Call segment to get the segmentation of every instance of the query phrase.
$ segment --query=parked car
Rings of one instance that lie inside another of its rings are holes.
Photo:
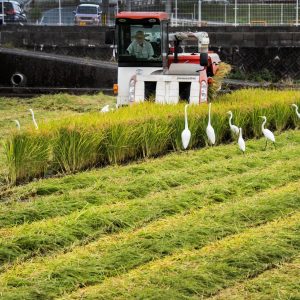
[[[76,11],[74,11],[75,16],[74,23],[77,25],[83,26],[88,25],[100,25],[101,23],[101,15],[102,13],[99,5],[93,4],[82,4],[78,6],[77,7]]]
[[[26,14],[25,13],[21,4],[15,1],[3,1],[5,2],[0,2],[0,14],[2,14],[2,3],[4,3],[4,19],[5,23],[22,23],[27,22]]]
[[[201,0],[203,4],[221,4],[225,5],[223,4],[228,4],[230,3],[229,0]]]

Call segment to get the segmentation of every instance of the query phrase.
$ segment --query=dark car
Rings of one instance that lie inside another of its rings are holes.
[[[5,23],[20,23],[27,22],[26,14],[25,13],[20,3],[19,3],[15,1],[7,1],[3,2],[0,2],[0,14],[2,19],[2,14],[3,12],[2,7],[2,3],[4,3],[4,19]]]

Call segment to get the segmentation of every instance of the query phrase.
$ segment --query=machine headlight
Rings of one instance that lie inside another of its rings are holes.
[[[135,94],[135,81],[133,78],[130,82],[129,87],[129,102],[134,102]]]
[[[207,83],[204,81],[201,82],[200,98],[201,102],[207,101]]]

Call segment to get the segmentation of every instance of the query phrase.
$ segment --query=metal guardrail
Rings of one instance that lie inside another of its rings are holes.
[[[299,26],[299,0],[117,0],[107,0],[110,3],[101,16],[101,21],[100,25],[113,25],[115,16],[118,11],[126,10],[139,11],[166,11],[170,13],[172,26],[215,26],[232,25],[236,26],[249,25],[253,26],[282,25]],[[27,19],[29,24],[50,25],[75,25],[74,20],[74,12],[78,4],[89,3],[93,3],[101,5],[106,0],[28,0],[24,4]],[[3,19],[3,12],[0,11],[0,20]],[[10,0],[0,0],[0,3],[4,1],[12,1]],[[19,2],[24,0],[14,0]]]

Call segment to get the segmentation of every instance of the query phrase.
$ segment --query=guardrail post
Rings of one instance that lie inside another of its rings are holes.
[[[4,0],[2,0],[2,13],[1,11],[2,17],[2,25],[5,25],[4,12]]]
[[[299,17],[298,13],[299,7],[299,0],[296,0],[296,26],[298,26],[298,22],[299,20],[298,21]]]
[[[178,25],[178,2],[179,1],[175,0],[175,22],[176,26],[175,24],[176,28]]]
[[[234,15],[234,26],[237,26],[237,8],[238,10],[237,4],[237,0],[235,0],[235,3],[234,12],[235,10]]]
[[[227,24],[227,5],[225,2],[224,7],[224,23]]]
[[[201,7],[202,9],[201,4],[202,4],[201,0],[198,0],[198,26],[201,26],[202,18],[202,11]]]
[[[251,23],[251,5],[249,2],[248,7],[248,22],[250,26]]]
[[[58,1],[59,9],[59,25],[61,26],[62,25],[62,21],[61,8],[61,0]]]
[[[283,24],[283,2],[281,5],[281,24]]]

